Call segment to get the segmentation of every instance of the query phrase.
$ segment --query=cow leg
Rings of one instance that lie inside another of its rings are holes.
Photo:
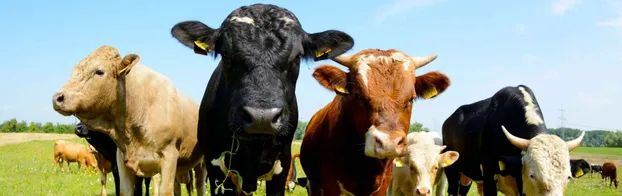
[[[173,195],[174,191],[175,180],[176,174],[177,164],[177,160],[179,156],[179,152],[174,148],[170,148],[163,153],[164,159],[162,163],[161,172],[160,194],[166,196]]]
[[[150,193],[149,189],[150,191],[150,186],[151,178],[149,177],[145,178],[144,177],[145,191],[145,196],[149,196],[150,194],[148,193]]]
[[[141,177],[136,177],[134,181],[135,182],[134,184],[134,188],[133,195],[136,196],[142,196],[142,190],[143,178]],[[148,190],[147,191],[148,193]]]
[[[281,164],[282,168],[283,168],[281,173],[272,176],[272,180],[268,181],[266,181],[266,195],[273,195],[284,196],[285,194],[285,187],[289,169],[290,168],[291,156],[291,149],[289,148],[285,148],[285,152],[281,154],[280,159]]]
[[[154,191],[153,195],[155,196],[159,196],[159,191],[160,187],[159,189],[161,182],[161,174],[159,173],[157,174],[152,177],[154,186],[153,191],[154,189]]]
[[[175,180],[174,187],[174,195],[176,196],[180,196],[181,194],[181,187],[180,189],[181,183],[179,181]]]
[[[104,174],[104,171],[99,172],[101,173],[100,180],[102,186],[101,191],[101,196],[107,196],[106,191],[106,187],[105,189],[106,183],[106,179],[107,181],[106,176],[107,176],[105,172]]]
[[[487,161],[489,160],[485,161],[484,160],[484,164],[482,164],[483,170],[483,176],[484,196],[497,195],[497,191],[496,182],[494,178],[495,174],[494,173],[494,167],[497,162],[493,161]]]
[[[120,187],[119,176],[118,169],[116,163],[116,159],[115,162],[112,166],[112,170],[115,186],[115,195],[118,196],[120,195]]]
[[[123,160],[124,160],[123,155],[120,149],[117,148],[116,156],[117,166],[119,174],[120,179],[119,180],[121,186],[120,193],[121,196],[129,196],[133,193],[135,176],[126,166]]]
[[[462,174],[460,174],[459,182],[458,187],[458,195],[461,196],[466,196],[468,193],[473,182],[471,179]],[[481,185],[478,184],[478,188],[477,186],[480,195],[482,195],[481,192]]]
[[[201,163],[194,168],[195,178],[195,184],[197,191],[197,195],[200,196],[204,196],[206,191],[206,182],[207,172],[206,168],[205,161],[201,161]]]
[[[451,165],[445,168],[444,167],[444,172],[447,179],[448,188],[447,193],[450,196],[456,196],[458,195],[458,191],[460,178],[460,174],[457,170],[457,166]]]

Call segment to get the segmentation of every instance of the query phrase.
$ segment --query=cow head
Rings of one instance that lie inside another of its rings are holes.
[[[408,173],[408,177],[412,186],[416,190],[408,190],[403,192],[412,193],[416,195],[431,195],[432,186],[436,181],[438,170],[451,165],[457,161],[459,157],[459,153],[455,151],[449,151],[441,153],[447,146],[440,146],[433,144],[410,144],[408,147],[408,153],[406,156],[400,157],[394,159],[394,168],[393,173]],[[410,186],[402,186],[406,188]]]
[[[404,155],[406,151],[406,135],[410,121],[413,101],[417,98],[430,99],[443,92],[450,84],[449,78],[440,72],[431,72],[415,77],[415,70],[434,60],[438,56],[434,55],[423,57],[411,57],[401,51],[393,50],[366,49],[354,55],[341,55],[333,60],[350,69],[347,73],[333,66],[323,65],[315,69],[313,76],[324,87],[335,92],[351,103],[352,114],[359,124],[355,125],[360,135],[365,136],[365,146],[364,151],[366,156],[378,158],[391,158]]]
[[[100,114],[110,114],[111,109],[117,100],[118,85],[124,80],[124,77],[138,62],[140,58],[137,54],[129,54],[122,58],[117,49],[110,46],[101,46],[82,60],[74,67],[69,79],[60,90],[53,95],[53,109],[64,116],[74,115],[80,119],[86,118],[89,119]]]
[[[199,21],[186,21],[178,23],[171,30],[172,36],[187,47],[194,49],[195,53],[205,55],[209,54],[218,55],[222,57],[220,62],[229,98],[228,117],[232,130],[243,134],[258,134],[283,136],[289,134],[284,130],[293,130],[296,125],[291,125],[290,118],[297,116],[297,109],[295,97],[295,88],[301,60],[313,59],[320,60],[334,57],[343,53],[351,48],[354,43],[352,38],[344,32],[333,30],[309,34],[304,31],[296,16],[288,10],[274,5],[255,4],[248,6],[243,6],[233,11],[217,29],[212,28]]]
[[[524,191],[526,195],[564,195],[565,189],[569,181],[572,177],[571,169],[569,161],[569,152],[579,146],[586,132],[582,132],[579,137],[571,141],[565,142],[557,136],[548,134],[540,134],[528,140],[514,136],[510,133],[502,126],[503,132],[510,142],[515,146],[523,151],[522,164],[522,175]]]
[[[83,138],[90,139],[91,135],[90,135],[92,130],[90,129],[80,122],[79,123],[75,125],[74,130],[75,133],[78,137]]]

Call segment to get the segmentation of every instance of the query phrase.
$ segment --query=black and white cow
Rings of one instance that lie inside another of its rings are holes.
[[[298,120],[298,111],[295,90],[301,60],[312,59],[316,61],[333,58],[351,49],[354,43],[353,38],[344,32],[332,30],[315,33],[305,32],[296,16],[287,9],[268,4],[253,4],[235,9],[226,18],[218,28],[212,28],[199,21],[186,21],[178,23],[171,30],[171,35],[184,45],[194,50],[195,54],[221,56],[221,60],[211,76],[200,107],[198,129],[198,141],[204,153],[206,161],[222,167],[208,167],[211,195],[234,195],[234,191],[216,192],[217,182],[225,181],[225,173],[234,170],[238,172],[235,176],[242,177],[242,184],[236,181],[237,192],[251,193],[257,189],[257,178],[266,177],[266,195],[284,195],[287,172],[289,168],[291,156],[291,144]],[[224,159],[219,159],[224,151],[231,151],[234,140],[235,153],[231,162],[228,156]],[[235,183],[228,179],[224,184],[226,188],[233,188]]]
[[[583,159],[570,159],[570,161],[572,176],[575,178],[579,178],[588,173],[591,171],[591,167],[589,163]]]
[[[534,94],[529,87],[523,85],[502,88],[491,97],[474,103],[460,106],[444,123],[442,128],[444,145],[448,145],[444,151],[459,151],[460,159],[455,163],[444,169],[448,180],[448,195],[455,195],[467,193],[469,188],[459,190],[460,173],[479,183],[483,183],[483,195],[496,195],[498,190],[495,179],[507,175],[515,176],[517,194],[522,195],[523,191],[527,195],[562,195],[568,182],[572,177],[569,161],[569,152],[579,146],[584,135],[584,131],[577,139],[567,142],[554,135],[548,133],[539,104]]]
[[[600,173],[602,176],[602,169],[603,171],[602,165],[594,164],[592,164],[591,167],[590,174],[590,178],[592,177],[592,173],[597,172],[595,173]]]

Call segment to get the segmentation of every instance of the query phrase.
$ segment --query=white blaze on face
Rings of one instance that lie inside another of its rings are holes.
[[[236,22],[240,22],[249,24],[254,25],[254,20],[252,18],[248,17],[239,17],[235,16],[231,18],[230,21]]]
[[[368,81],[368,79],[367,75],[369,70],[371,69],[369,65],[370,62],[374,62],[376,59],[376,57],[371,55],[367,55],[367,56],[360,57],[360,58],[355,65],[358,71],[358,73],[362,79],[365,86],[367,87]]]
[[[538,125],[545,123],[537,112],[538,108],[534,103],[532,98],[528,92],[522,87],[519,87],[519,89],[523,95],[524,101],[528,104],[524,107],[525,111],[525,116],[527,124]]]
[[[525,193],[527,195],[563,195],[566,187],[571,177],[568,148],[566,143],[558,137],[553,135],[543,134],[532,138],[527,150],[524,154],[522,159],[523,165],[523,181]]]

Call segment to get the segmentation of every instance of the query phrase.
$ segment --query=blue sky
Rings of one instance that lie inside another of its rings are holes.
[[[535,93],[549,127],[559,127],[560,110],[563,106],[567,126],[584,129],[622,129],[621,118],[622,105],[615,100],[622,100],[622,0],[491,1],[417,0],[377,1],[336,1],[332,0],[298,1],[262,1],[278,5],[294,12],[307,32],[316,32],[332,29],[344,30],[356,40],[352,53],[366,48],[399,49],[411,55],[439,54],[439,58],[418,71],[417,75],[438,69],[451,78],[452,84],[447,91],[435,99],[418,101],[414,106],[412,120],[420,122],[433,130],[439,131],[444,120],[459,106],[489,97],[502,87],[523,84],[530,86]],[[62,116],[52,110],[51,97],[67,80],[72,69],[76,63],[101,45],[111,45],[118,48],[122,54],[135,53],[141,55],[141,62],[170,78],[180,90],[200,102],[209,77],[218,62],[212,58],[194,54],[171,37],[170,29],[175,23],[186,20],[199,20],[216,28],[233,9],[255,2],[241,0],[212,3],[205,1],[187,1],[183,3],[144,1],[82,1],[64,2],[40,1],[1,1],[0,6],[0,44],[0,121],[12,118],[30,121],[70,123],[76,118]],[[332,100],[334,94],[320,86],[311,76],[313,68],[321,64],[337,64],[328,60],[302,64],[297,90],[301,120],[307,120],[319,109]]]

